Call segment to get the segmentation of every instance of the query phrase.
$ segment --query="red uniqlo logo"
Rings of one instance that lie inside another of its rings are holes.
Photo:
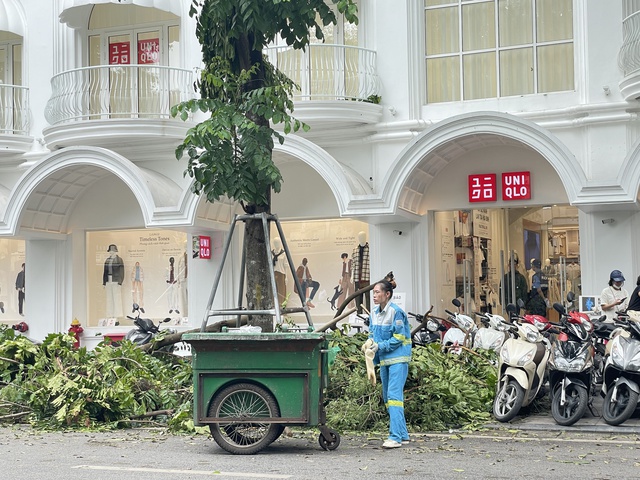
[[[531,197],[530,172],[527,171],[523,172],[508,172],[502,173],[502,199],[506,201],[530,199]]]
[[[497,191],[496,174],[482,174],[478,175],[468,175],[469,202],[480,202],[497,201]]]
[[[211,259],[211,240],[210,236],[199,236],[199,258],[204,259]]]

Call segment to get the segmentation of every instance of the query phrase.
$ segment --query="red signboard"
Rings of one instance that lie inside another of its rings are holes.
[[[204,259],[211,259],[211,236],[202,236],[202,234],[199,238],[199,258]]]
[[[526,171],[521,172],[508,172],[502,173],[502,198],[504,201],[523,200],[530,199],[531,195],[530,172]]]
[[[482,202],[497,201],[497,187],[496,174],[477,174],[468,176],[468,182],[469,202]]]
[[[138,64],[158,64],[160,51],[159,44],[159,38],[154,39],[138,40]]]
[[[109,64],[113,65],[122,64],[130,64],[130,46],[129,42],[119,42],[115,43],[109,43]]]

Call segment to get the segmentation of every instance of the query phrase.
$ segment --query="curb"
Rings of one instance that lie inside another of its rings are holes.
[[[625,435],[632,434],[640,435],[640,425],[632,425],[624,424],[617,426],[605,425],[590,425],[592,424],[583,425],[575,424],[571,426],[564,426],[553,423],[547,423],[519,422],[517,423],[493,423],[485,425],[486,428],[499,430],[507,428],[511,429],[515,429],[523,431],[538,431],[561,432],[574,433],[572,432],[587,433],[601,433]]]

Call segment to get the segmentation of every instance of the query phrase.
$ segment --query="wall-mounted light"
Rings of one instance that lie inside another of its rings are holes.
[[[606,218],[608,219],[602,219],[602,223],[605,224],[611,224],[615,222],[615,219],[611,218]]]
[[[605,95],[609,95],[611,93],[610,91],[610,87],[607,85],[606,85],[602,87],[605,94]]]

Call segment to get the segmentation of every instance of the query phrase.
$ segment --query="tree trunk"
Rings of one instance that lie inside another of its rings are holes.
[[[262,221],[258,220],[248,220],[245,224],[245,243],[244,243],[246,263],[246,301],[248,310],[268,310],[274,308],[274,294],[271,282],[268,262],[271,261],[267,248]],[[260,326],[263,332],[274,332],[274,318],[270,315],[252,315],[248,321],[249,325]],[[256,208],[256,213],[269,212],[269,205]]]

